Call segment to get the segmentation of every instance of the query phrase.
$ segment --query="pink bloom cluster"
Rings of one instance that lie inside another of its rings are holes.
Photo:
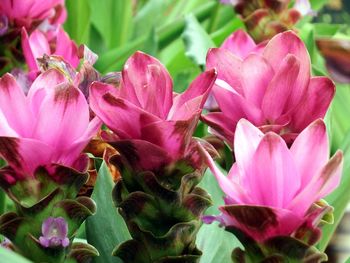
[[[134,155],[131,159],[137,159],[140,166],[144,169],[153,169],[181,158],[190,154],[193,144],[192,136],[199,119],[203,105],[216,78],[216,71],[208,70],[196,78],[185,92],[181,94],[174,94],[172,80],[169,74],[162,64],[156,59],[141,52],[137,52],[129,58],[124,67],[119,89],[110,85],[97,82],[93,83],[90,90],[90,106],[95,113],[115,134],[114,138],[105,138],[109,141],[127,141],[129,154]],[[129,152],[133,149],[132,154]]]
[[[210,126],[211,132],[223,139],[232,147],[235,128],[240,118],[245,118],[265,132],[272,131],[280,134],[290,144],[301,131],[317,118],[323,118],[334,95],[335,87],[333,82],[327,77],[311,77],[310,70],[311,66],[308,52],[302,41],[291,30],[277,35],[267,43],[256,45],[248,35],[242,31],[237,31],[225,41],[222,47],[209,50],[207,57],[207,68],[217,68],[218,78],[212,90],[213,95],[220,108],[220,112],[212,112],[202,117],[204,121]]]
[[[209,166],[225,195],[225,206],[219,207],[222,214],[216,217],[205,217],[206,222],[217,220],[223,225],[236,227],[258,241],[263,241],[271,237],[283,235],[287,236],[292,234],[300,227],[316,228],[323,215],[324,209],[315,210],[311,208],[313,204],[328,194],[338,186],[342,170],[343,157],[339,150],[329,161],[329,147],[325,124],[319,119],[314,122],[301,132],[289,149],[284,140],[274,132],[264,134],[247,120],[242,119],[238,122],[235,137],[234,145],[236,160],[226,177],[217,167],[209,155],[205,152]]]
[[[19,179],[33,176],[35,171],[38,167],[53,164],[58,164],[75,167],[81,153],[93,135],[97,133],[101,123],[97,117],[90,121],[89,107],[85,98],[79,89],[74,86],[59,71],[51,69],[38,76],[30,88],[27,97],[12,75],[6,73],[0,80],[0,154],[8,163],[11,168],[6,175],[2,170],[2,175],[8,184],[13,184]]]

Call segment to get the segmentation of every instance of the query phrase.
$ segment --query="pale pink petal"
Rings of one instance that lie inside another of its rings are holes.
[[[33,124],[34,118],[28,106],[26,98],[22,89],[18,85],[16,81],[12,75],[7,73],[2,77],[0,79],[0,109],[4,118],[6,118],[8,126],[13,130],[20,136],[30,136],[33,130]],[[3,135],[9,135],[8,133]]]
[[[251,159],[250,166],[248,167],[248,171],[242,179],[242,184],[249,193],[255,204],[282,208],[290,202],[297,192],[300,186],[300,176],[297,170],[292,156],[287,146],[281,137],[274,133],[270,132],[263,137],[254,155]]]
[[[124,85],[121,88],[120,95],[146,111],[151,113],[162,119],[166,119],[167,116],[172,104],[173,95],[172,92],[172,80],[168,72],[162,64],[156,59],[141,52],[137,52],[129,58],[126,63],[122,72]]]
[[[63,83],[50,90],[47,90],[47,93],[41,104],[41,105],[38,117],[38,122],[35,129],[34,138],[36,138],[55,148],[63,150],[68,147],[82,135],[88,127],[89,119],[89,107],[85,98],[81,91],[67,83]]]
[[[293,144],[290,150],[294,158],[295,163],[301,176],[301,189],[304,189],[314,176],[320,172],[323,167],[327,162],[329,157],[329,145],[327,135],[326,126],[322,120],[318,119],[307,127],[306,129],[302,131]]]
[[[214,69],[206,71],[200,75],[194,80],[186,91],[179,95],[174,98],[173,105],[170,110],[169,114],[166,119],[178,120],[181,119],[186,119],[190,117],[201,109],[202,109],[210,91],[216,79],[216,73]]]
[[[294,199],[288,206],[287,208],[302,216],[304,216],[306,212],[310,207],[313,203],[324,197],[335,189],[339,185],[342,172],[343,164],[343,155],[341,151],[337,151],[336,153],[323,168],[318,174],[314,175],[309,183]]]
[[[232,53],[226,49],[222,48],[213,48],[208,51],[206,61],[206,68],[209,69],[216,68],[217,72],[217,78],[224,81],[235,90],[240,94],[243,94],[240,79],[240,73],[241,69],[242,61]]]
[[[251,161],[259,144],[262,139],[264,134],[256,127],[248,121],[244,119],[241,119],[236,126],[234,142],[234,149],[235,157],[237,164],[239,170],[242,175],[246,174],[250,169],[249,165],[252,165]]]
[[[282,66],[284,59],[288,54],[292,54],[297,58],[300,63],[300,71],[299,75],[295,78],[295,87],[289,99],[288,105],[291,105],[288,107],[293,107],[299,103],[300,99],[304,96],[309,82],[310,76],[310,58],[307,50],[303,42],[295,33],[291,31],[287,31],[279,34],[272,38],[269,42],[264,50],[263,55],[269,63],[274,69],[275,73]]]
[[[335,92],[335,86],[333,82],[329,78],[325,77],[312,77],[308,89],[308,90],[301,102],[295,109],[295,110],[292,114],[291,128],[296,131],[301,131],[314,120],[320,118],[324,117],[334,96]]]
[[[266,120],[267,118],[271,124],[289,109],[286,105],[290,99],[292,93],[297,89],[296,84],[297,86],[296,80],[299,75],[301,71],[300,67],[300,63],[296,57],[292,55],[287,55],[282,61],[281,65],[268,87],[265,95],[262,102],[262,109],[264,113]]]
[[[115,96],[115,89],[113,86],[97,82],[94,82],[90,87],[90,107],[101,120],[122,139],[141,139],[141,128],[146,125],[154,122],[161,121],[158,117],[148,112],[147,112],[128,101]]]
[[[221,46],[221,48],[224,48],[228,50],[241,59],[243,59],[247,57],[256,47],[254,40],[250,37],[248,33],[241,29],[239,29],[233,33],[225,40]]]
[[[267,88],[270,82],[274,76],[274,71],[268,63],[262,56],[251,54],[243,61],[242,66],[241,77],[242,77],[241,81],[243,88],[244,97],[258,107],[260,107]]]
[[[24,57],[28,66],[30,70],[31,71],[38,70],[37,62],[36,61],[36,57],[34,57],[33,51],[32,51],[30,43],[28,34],[25,28],[23,26],[21,33],[21,43]]]

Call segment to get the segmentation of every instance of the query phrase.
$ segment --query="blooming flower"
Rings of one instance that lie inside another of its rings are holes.
[[[8,19],[11,24],[19,28],[23,26],[27,28],[27,29],[31,29],[33,25],[37,26],[45,20],[48,20],[52,25],[63,24],[66,17],[66,12],[64,6],[64,0],[48,0],[44,1],[36,0],[28,0],[24,1],[20,0],[2,0],[0,7],[0,15],[5,15]]]
[[[328,77],[310,77],[310,60],[309,55],[302,41],[293,33],[293,32],[289,31],[277,35],[268,42],[260,54],[256,52],[251,53],[242,59],[226,48],[221,47],[209,50],[207,57],[207,68],[217,67],[218,78],[212,90],[216,101],[220,108],[220,112],[213,112],[203,116],[203,121],[209,125],[213,133],[223,139],[232,146],[235,128],[237,123],[241,118],[245,118],[264,131],[274,131],[282,135],[285,140],[290,143],[303,129],[315,119],[324,117],[325,114],[334,95],[335,89],[334,83]]]
[[[68,225],[64,218],[62,217],[53,218],[55,217],[49,217],[43,222],[42,227],[42,236],[40,236],[39,241],[42,246],[47,248],[48,247],[59,247],[57,246],[67,247],[69,244],[69,240],[67,237],[68,229]]]
[[[141,166],[149,168],[156,166],[165,159],[176,160],[184,155],[189,149],[192,142],[191,138],[199,118],[203,105],[216,78],[216,72],[212,70],[206,71],[197,78],[183,94],[173,94],[172,81],[168,72],[158,60],[141,52],[137,52],[126,61],[123,71],[119,89],[117,89],[109,85],[97,82],[93,83],[90,89],[90,105],[92,109],[101,119],[117,136],[116,140],[133,140],[132,145],[128,145],[128,150],[137,148],[138,155],[132,158],[137,159],[143,156],[149,156],[153,151],[153,158],[146,158]]]
[[[339,183],[342,170],[343,159],[342,152],[338,151],[329,161],[329,147],[325,124],[320,118],[308,126],[297,138],[289,150],[283,139],[275,133],[271,132],[265,134],[246,120],[242,119],[238,123],[235,135],[235,152],[236,162],[231,168],[226,177],[215,165],[210,156],[206,153],[208,165],[215,176],[221,188],[226,195],[225,200],[225,205],[219,208],[222,214],[216,217],[204,218],[208,222],[219,220],[223,226],[234,226],[258,241],[263,241],[271,237],[282,235],[290,235],[302,225],[306,225],[311,228],[316,227],[318,222],[322,217],[319,211],[311,209],[312,205],[335,189]]]
[[[64,77],[59,71],[51,69],[40,75],[32,84],[27,96],[17,83],[12,75],[6,73],[0,80],[0,119],[1,123],[0,132],[0,154],[7,162],[14,172],[4,178],[8,183],[13,184],[19,179],[33,176],[37,167],[54,163],[72,167],[78,159],[82,151],[92,136],[96,134],[101,122],[96,118],[89,122],[89,107],[83,94]]]
[[[22,27],[22,47],[25,59],[31,73],[37,73],[39,70],[37,59],[42,57],[44,55],[57,55],[62,57],[68,63],[75,68],[79,65],[78,49],[74,41],[72,41],[64,30],[61,27],[54,38],[50,40],[46,34],[37,29],[32,33],[28,37],[27,31]]]

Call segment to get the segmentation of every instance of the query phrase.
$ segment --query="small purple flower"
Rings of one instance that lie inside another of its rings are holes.
[[[0,14],[0,36],[4,35],[7,32],[8,28],[8,20],[7,16],[6,16],[2,14]]]
[[[67,237],[68,228],[68,224],[67,223],[63,217],[59,217],[55,218],[53,217],[49,217],[43,222],[42,227],[42,236],[40,236],[39,240],[40,244],[44,247],[59,247],[57,246],[67,247],[69,244],[69,240]]]

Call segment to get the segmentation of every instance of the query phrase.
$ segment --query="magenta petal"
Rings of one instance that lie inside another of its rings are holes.
[[[299,189],[300,185],[300,177],[297,170],[292,156],[287,146],[281,137],[274,133],[269,132],[263,137],[252,159],[247,173],[242,179],[242,183],[249,192],[249,193],[256,204],[282,208],[286,206],[293,198]]]
[[[189,87],[183,94],[177,95],[174,99],[173,105],[168,115],[167,119],[177,120],[190,118],[194,114],[199,110],[203,108],[205,102],[208,97],[209,92],[214,84],[217,75],[214,69],[206,71],[200,75],[193,81]]]
[[[65,61],[69,62],[75,69],[79,64],[78,49],[76,44],[71,40],[66,32],[61,28],[59,28],[56,40],[56,45],[54,53],[55,55],[59,55],[63,57]]]
[[[225,40],[221,46],[221,48],[224,48],[228,50],[241,59],[243,59],[248,56],[251,52],[255,50],[256,46],[256,45],[253,39],[243,30],[239,29],[233,33]]]
[[[289,99],[289,104],[294,107],[300,100],[304,95],[309,82],[310,76],[310,58],[307,49],[302,41],[295,33],[291,31],[286,31],[288,32],[281,33],[272,38],[268,43],[264,50],[263,55],[269,63],[274,69],[276,73],[282,65],[285,57],[289,55],[293,55],[297,58],[300,63],[300,72],[298,76],[297,75],[294,81],[295,83],[295,89]]]
[[[109,85],[96,82],[90,86],[90,106],[97,116],[113,131],[122,139],[141,139],[141,128],[144,126],[154,122],[161,121],[158,117],[147,112],[128,101],[115,96],[115,91],[113,87]]]
[[[271,80],[274,76],[274,71],[264,58],[258,55],[251,54],[243,61],[242,68],[242,78],[241,82],[242,82],[244,96],[248,101],[253,102],[255,106],[260,107],[267,88]]]
[[[1,124],[9,127],[5,130],[11,131],[10,128],[14,131],[20,136],[30,136],[33,130],[33,126],[34,118],[28,106],[26,98],[22,89],[18,85],[16,81],[13,76],[7,73],[4,76],[0,78],[0,110],[2,113],[2,119],[6,118],[7,123]],[[12,132],[8,134],[1,134],[6,136],[11,134]]]
[[[172,81],[169,74],[162,64],[156,59],[142,52],[137,52],[129,58],[126,63],[122,72],[124,84],[121,88],[120,95],[146,111],[155,115],[162,119],[165,119],[171,107],[173,94],[172,93]]]
[[[243,94],[241,84],[240,78],[240,74],[242,63],[242,61],[228,50],[223,48],[213,48],[208,51],[206,61],[206,68],[209,69],[216,68],[218,74],[217,79],[223,80],[240,94]]]
[[[292,114],[292,120],[291,124],[294,126],[292,128],[297,131],[301,131],[314,120],[320,118],[324,117],[334,96],[335,92],[335,86],[333,82],[329,78],[323,77],[315,77],[311,78],[307,93],[305,95],[301,103],[297,106]],[[307,114],[304,113],[307,112]]]
[[[307,186],[315,175],[319,173],[323,167],[324,164],[327,163],[329,155],[329,145],[327,136],[326,127],[323,121],[319,119],[314,122],[310,125],[304,130],[300,134],[296,139],[291,148],[291,152],[293,155],[296,165],[301,176],[301,187],[302,189]]]
[[[299,75],[300,71],[300,62],[295,56],[291,55],[287,55],[283,60],[279,69],[267,88],[266,93],[263,99],[262,104],[262,108],[265,116],[269,121],[273,123],[277,119],[285,112],[286,105],[288,102],[292,93],[298,88],[295,80],[296,80]]]

